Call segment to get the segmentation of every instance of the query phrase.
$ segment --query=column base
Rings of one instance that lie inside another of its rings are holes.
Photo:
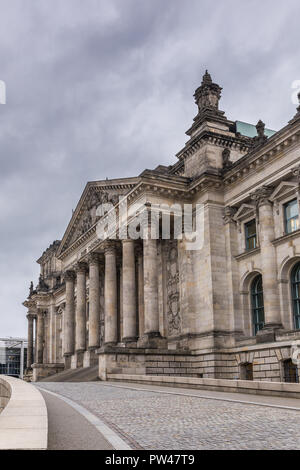
[[[122,343],[124,343],[126,349],[127,348],[135,348],[137,347],[137,343],[138,339],[137,337],[126,337],[122,339]]]
[[[145,333],[143,337],[139,339],[137,343],[137,347],[141,348],[152,349],[158,349],[156,348],[162,349],[166,349],[168,344],[167,339],[162,337],[160,333],[161,332],[148,332],[150,333]]]

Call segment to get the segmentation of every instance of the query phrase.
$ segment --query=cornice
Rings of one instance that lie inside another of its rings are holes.
[[[66,230],[62,240],[56,256],[60,259],[65,258],[70,247],[64,248],[70,239],[72,237],[73,233],[72,229],[83,215],[86,208],[86,202],[90,196],[93,192],[100,193],[106,190],[122,190],[129,191],[138,183],[139,179],[137,176],[132,178],[116,179],[101,181],[88,182],[83,192]],[[73,242],[76,243],[79,239],[80,241],[78,245],[82,244],[85,240],[92,233],[93,228],[95,232],[96,227],[96,222],[87,232],[82,235],[76,240]],[[73,243],[71,246],[73,247]]]
[[[260,168],[270,161],[282,156],[282,152],[297,146],[300,139],[300,128],[299,123],[296,123],[291,130],[291,125],[289,125],[269,138],[264,145],[258,147],[243,157],[234,162],[231,168],[223,173],[225,187],[240,181],[241,178],[248,177],[256,172]]]
[[[204,129],[204,130],[187,142],[184,148],[179,152],[176,155],[179,160],[184,160],[188,157],[192,155],[196,152],[202,147],[208,143],[224,148],[236,149],[243,153],[247,152],[251,147],[251,139],[245,136],[227,135],[221,132],[213,132],[208,129]],[[226,131],[229,133],[231,131]]]

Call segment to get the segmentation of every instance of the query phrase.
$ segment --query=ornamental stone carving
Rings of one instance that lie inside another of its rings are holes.
[[[178,258],[177,241],[169,241],[169,246],[167,251],[166,266],[166,271],[167,277],[166,281],[167,299],[167,310],[168,328],[168,332],[169,336],[175,336],[181,333],[181,319],[179,297],[179,277]]]

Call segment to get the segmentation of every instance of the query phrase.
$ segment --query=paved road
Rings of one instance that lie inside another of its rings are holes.
[[[248,395],[177,389],[131,384],[114,384],[96,382],[92,383],[40,383],[38,386],[55,392],[71,399],[80,404],[102,420],[134,449],[168,449],[172,450],[213,449],[300,449],[300,403],[296,400]],[[298,410],[264,406],[269,403],[273,406],[296,406]],[[246,403],[245,400],[262,402],[262,405]],[[228,400],[243,400],[243,403]]]

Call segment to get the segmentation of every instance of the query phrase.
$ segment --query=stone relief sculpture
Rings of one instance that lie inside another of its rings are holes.
[[[177,240],[169,242],[169,250],[167,251],[166,268],[167,278],[166,282],[167,296],[167,307],[168,329],[168,336],[174,336],[181,333],[181,319],[179,297],[179,276],[178,259]]]

